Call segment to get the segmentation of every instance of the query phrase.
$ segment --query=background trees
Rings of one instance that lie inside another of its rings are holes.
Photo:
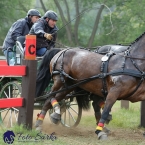
[[[53,10],[57,12],[59,16],[59,20],[57,25],[60,29],[58,32],[58,37],[57,41],[66,45],[74,47],[75,46],[92,47],[100,45],[111,44],[116,44],[120,43],[127,44],[131,42],[142,33],[145,31],[145,25],[144,27],[145,19],[144,9],[145,1],[143,0],[138,1],[134,0],[120,0],[122,1],[114,0],[109,1],[105,0],[47,0],[34,0],[28,1],[18,0],[12,1],[14,0],[0,0],[0,45],[2,45],[3,41],[8,30],[14,21],[18,19],[26,16],[27,11],[31,8],[35,8],[39,10],[43,14],[48,10]],[[110,13],[106,6],[111,10],[113,27],[113,32],[112,30],[112,26],[110,22]],[[105,35],[108,34],[110,35]],[[62,47],[64,46],[59,46]]]

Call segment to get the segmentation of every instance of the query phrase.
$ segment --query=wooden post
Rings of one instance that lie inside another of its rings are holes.
[[[129,109],[129,101],[127,100],[121,100],[121,108]]]
[[[34,102],[35,93],[36,85],[36,75],[37,69],[36,52],[36,36],[34,35],[27,35],[26,37],[26,41],[25,58],[27,60],[23,60],[23,65],[26,65],[27,67],[26,74],[27,75],[22,78],[22,97],[24,97],[24,107],[21,107],[19,111],[18,122],[19,125],[22,124],[27,128],[30,129],[32,129],[33,116]]]
[[[142,101],[141,104],[141,113],[140,122],[140,126],[145,128],[145,101]]]
[[[27,70],[26,73],[27,75],[22,78],[22,96],[24,99],[24,106],[19,109],[18,123],[19,125],[22,124],[27,128],[30,129],[32,129],[33,116],[34,102],[35,92],[36,86],[36,82],[37,62],[36,60],[23,60],[23,64],[27,66]]]

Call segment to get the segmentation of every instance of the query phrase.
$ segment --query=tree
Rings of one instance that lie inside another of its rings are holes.
[[[112,44],[122,43],[123,44],[129,44],[133,41],[141,34],[145,31],[145,16],[144,12],[143,14],[145,1],[143,1],[143,0],[139,2],[140,1],[131,0],[119,2],[116,0],[115,3],[114,7],[112,10],[112,18],[114,30],[110,35],[105,35],[106,33],[110,31],[111,27],[109,18],[109,14],[104,17],[102,24],[102,28],[100,33],[100,37],[96,39],[96,42],[100,43],[99,44],[99,45]],[[140,7],[139,8],[138,10],[136,6]],[[96,44],[97,46],[97,43]]]
[[[24,2],[23,0],[14,0],[16,1],[10,0],[6,0],[4,1],[0,1],[0,21],[1,19],[0,26],[0,45],[2,45],[5,37],[9,28],[10,28],[13,23],[14,22],[18,19],[19,19],[26,16],[27,11],[31,8],[31,2],[27,1]]]

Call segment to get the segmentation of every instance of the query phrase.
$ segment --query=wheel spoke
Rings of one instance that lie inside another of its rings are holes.
[[[69,109],[67,109],[69,113],[69,117],[70,115],[74,121],[75,123],[76,121],[70,112]]]
[[[64,125],[66,122],[66,112],[65,110],[64,121]]]
[[[9,98],[6,92],[4,90],[4,94],[6,95],[6,98]]]
[[[2,121],[4,121],[4,120],[6,117],[10,109],[11,108],[9,108],[6,113]]]
[[[20,111],[16,108],[12,107],[13,110],[18,112]]]
[[[68,109],[66,110],[68,110],[69,118],[69,126],[71,126],[70,119],[70,113]]]
[[[13,126],[12,123],[13,125],[12,120],[12,110],[10,110],[10,123],[11,127]]]
[[[13,93],[14,97],[17,98],[18,96],[19,94],[20,96],[20,91],[15,87],[17,86],[14,86]]]
[[[77,104],[71,104],[71,106],[74,105],[79,105]]]
[[[16,120],[17,123],[18,121],[18,111],[17,113],[15,109],[14,111],[14,115]]]
[[[78,112],[75,110],[70,106],[70,107],[78,116]]]
[[[0,111],[0,113],[1,113],[11,108],[7,108]]]
[[[9,94],[8,98],[10,98],[11,94],[11,87],[9,85]]]

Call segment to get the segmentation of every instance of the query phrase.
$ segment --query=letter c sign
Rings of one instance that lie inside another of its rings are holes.
[[[25,59],[30,60],[35,60],[36,58],[36,35],[26,35],[26,42],[25,55]]]
[[[36,50],[35,46],[32,44],[28,47],[28,52],[29,52],[29,54],[34,55]],[[34,48],[34,49],[33,48]],[[34,50],[35,49],[35,50]]]

